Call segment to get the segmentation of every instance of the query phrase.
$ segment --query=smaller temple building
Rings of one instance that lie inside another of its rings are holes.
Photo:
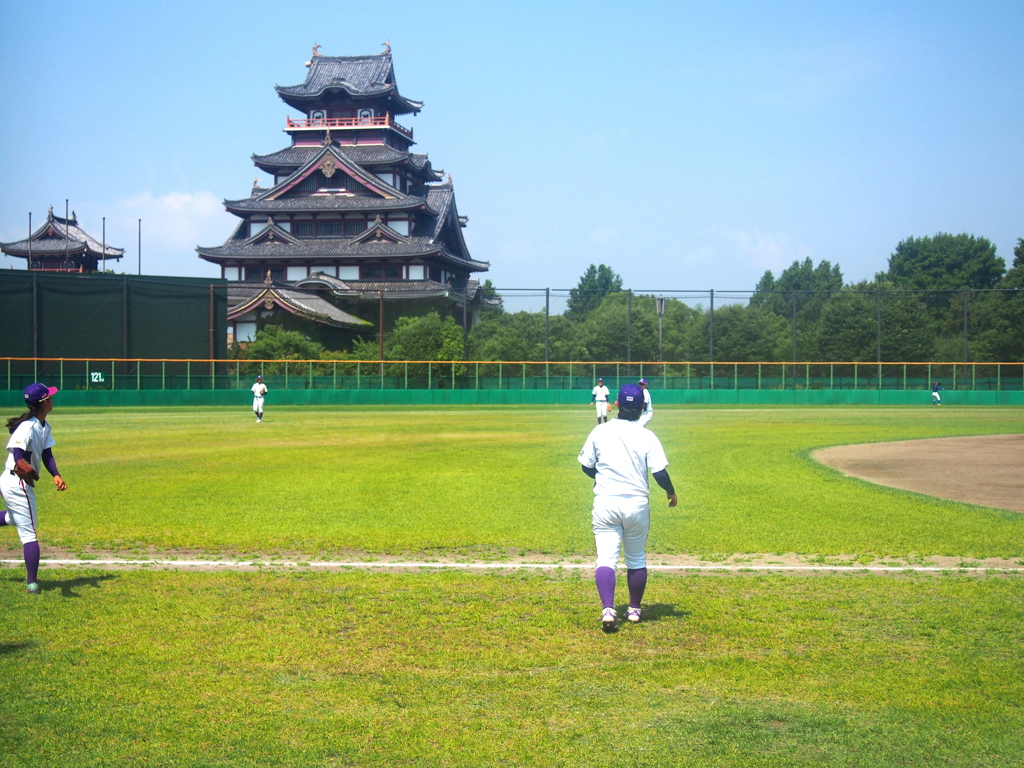
[[[27,270],[36,271],[74,273],[93,273],[99,270],[104,260],[116,260],[123,257],[125,249],[108,246],[87,233],[80,227],[74,212],[67,218],[56,216],[51,205],[48,211],[47,220],[24,240],[0,244],[0,251],[9,256],[27,259]]]

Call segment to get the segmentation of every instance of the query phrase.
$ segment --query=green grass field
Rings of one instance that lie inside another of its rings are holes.
[[[1024,763],[1024,573],[924,574],[651,573],[644,623],[607,635],[598,630],[598,604],[588,570],[470,572],[279,569],[213,572],[45,567],[40,598],[23,594],[23,567],[0,570],[0,766],[341,766],[345,765],[572,766],[1016,766]],[[590,484],[575,460],[592,422],[589,408],[270,408],[259,426],[244,409],[61,409],[52,414],[57,457],[70,491],[39,490],[42,553],[314,559],[554,560],[569,564],[591,562]],[[815,447],[845,443],[1024,431],[1024,412],[1008,408],[693,408],[660,408],[652,425],[665,444],[681,505],[669,510],[655,494],[650,560],[688,555],[709,559],[793,553],[810,561],[864,562],[887,558],[923,564],[935,558],[1024,560],[1024,516],[871,486],[821,467],[807,457]],[[20,555],[15,532],[0,530],[6,558]]]

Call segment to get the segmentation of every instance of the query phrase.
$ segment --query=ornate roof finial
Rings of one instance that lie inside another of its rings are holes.
[[[259,180],[257,176],[253,181],[253,185],[252,185],[254,189],[258,187]]]
[[[48,212],[48,218],[52,218],[54,217],[52,203],[49,207]]]
[[[377,226],[381,226],[383,223],[380,215],[378,213],[375,218],[374,225]]]
[[[387,55],[391,53],[390,41],[388,40],[381,44],[386,48],[381,55]]]
[[[448,184],[452,184],[452,178],[450,173],[448,173],[447,175],[446,173]]]
[[[273,282],[271,275],[271,271],[269,268],[266,273],[266,277],[264,281],[265,285],[271,285]]]
[[[332,139],[330,131],[330,128],[327,128],[325,135],[322,140],[322,146],[328,146],[332,144]]]
[[[322,47],[319,43],[314,43],[312,51],[312,57],[316,58],[321,56],[318,50]]]

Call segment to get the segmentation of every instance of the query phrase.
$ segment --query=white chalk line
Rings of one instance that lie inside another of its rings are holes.
[[[53,559],[40,561],[40,566],[161,566],[186,569],[192,567],[225,569],[240,568],[300,568],[409,569],[413,568],[469,570],[507,570],[522,569],[545,570],[590,570],[594,568],[593,563],[491,563],[389,562],[283,561],[251,561],[124,559]],[[884,573],[917,572],[940,573],[944,572],[967,573],[1024,573],[1024,568],[972,566],[883,566],[700,564],[661,565],[647,564],[648,570],[669,571],[726,571],[735,572],[754,571],[797,572],[873,572]],[[22,559],[0,559],[0,564],[17,566],[23,564]]]

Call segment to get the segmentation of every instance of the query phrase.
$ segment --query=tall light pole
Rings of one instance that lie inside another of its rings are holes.
[[[138,221],[138,273],[141,277],[141,217]]]

